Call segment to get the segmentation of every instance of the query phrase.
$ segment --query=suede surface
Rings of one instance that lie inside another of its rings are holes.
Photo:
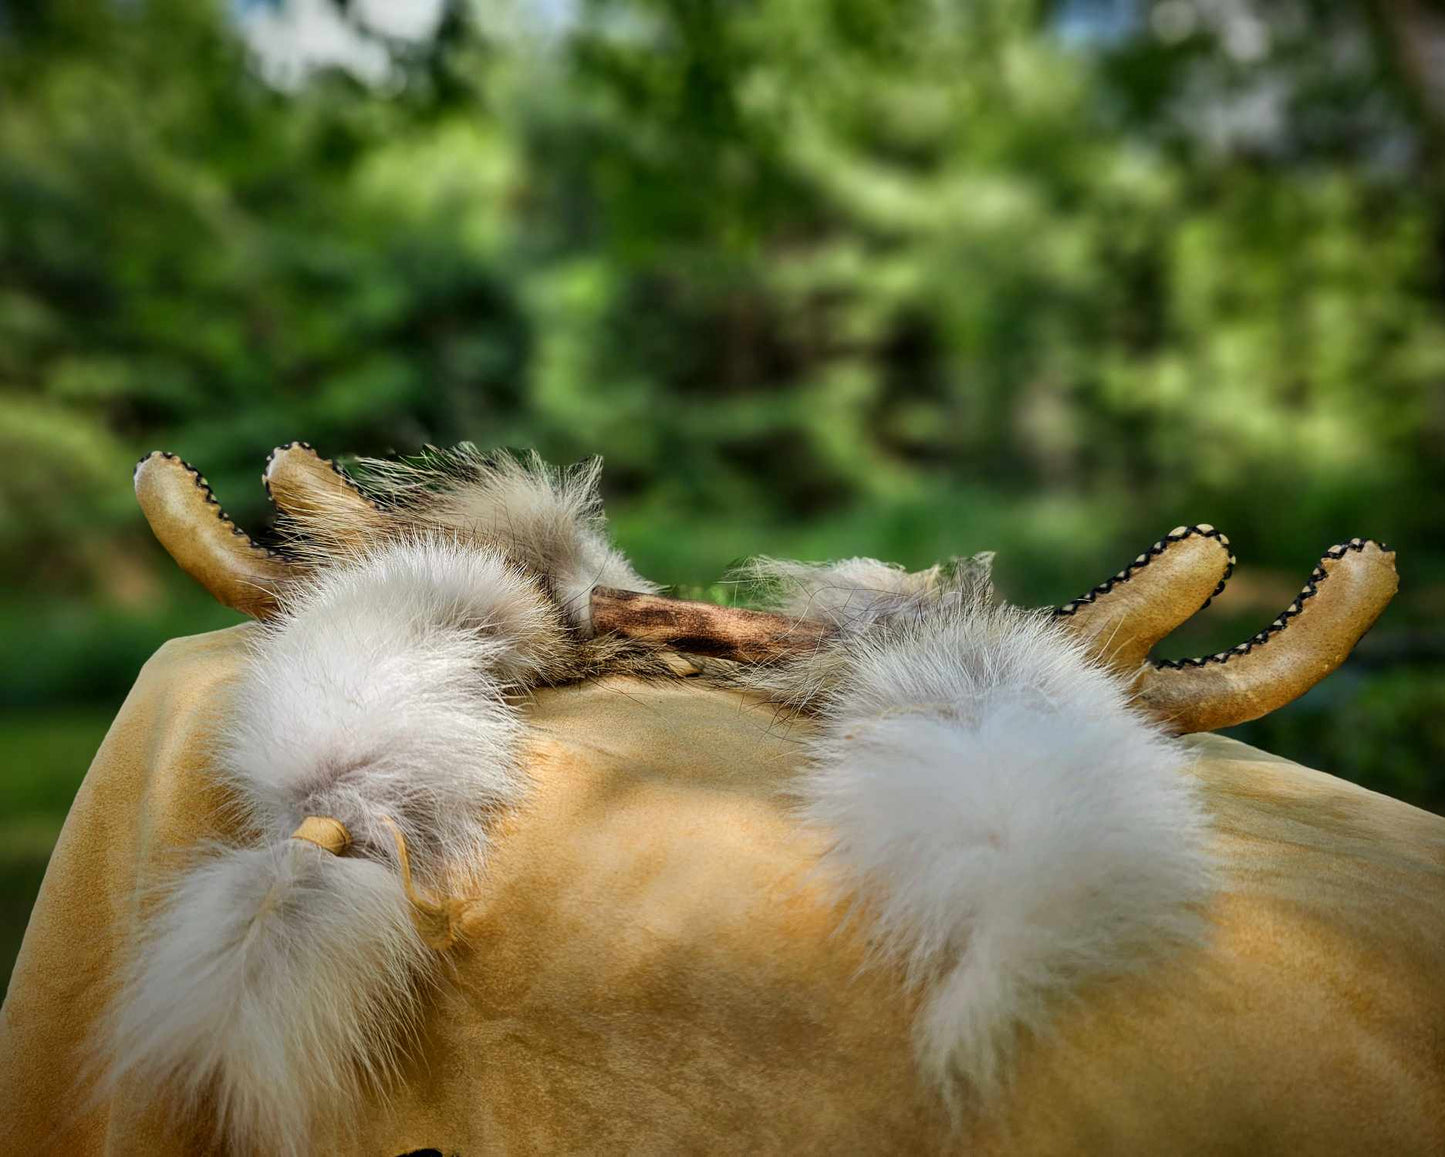
[[[786,798],[803,726],[744,696],[683,678],[661,682],[615,679],[538,693],[526,708],[534,727],[528,800],[500,829],[489,865],[401,1083],[370,1103],[347,1134],[312,1139],[313,1152],[389,1157],[427,1148],[446,1154],[678,1152],[1060,1154],[1445,1154],[1445,820],[1220,737],[1189,739],[1224,868],[1207,946],[1089,989],[1060,1007],[1049,1036],[1020,1042],[1010,1084],[992,1097],[949,1108],[916,1078],[910,1053],[911,998],[888,969],[870,966],[815,867],[820,838],[796,826]],[[187,1117],[151,1087],[97,1091],[91,1078],[100,1018],[149,890],[211,839],[243,841],[206,771],[247,626],[167,644],[142,671],[77,796],[47,873],[0,1017],[0,1153],[137,1154],[213,1152],[205,1112]]]

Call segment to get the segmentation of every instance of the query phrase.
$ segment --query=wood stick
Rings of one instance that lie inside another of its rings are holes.
[[[768,662],[813,652],[832,631],[822,623],[771,613],[597,587],[591,595],[592,620],[598,634],[612,632],[655,646],[692,654],[750,662]]]

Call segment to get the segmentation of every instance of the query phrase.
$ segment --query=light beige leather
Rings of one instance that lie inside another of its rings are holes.
[[[528,710],[539,735],[529,765],[534,791],[496,840],[484,901],[475,907],[403,1083],[367,1108],[351,1136],[314,1139],[314,1152],[390,1156],[430,1147],[445,1154],[678,1152],[1056,1154],[1429,1154],[1445,1153],[1445,820],[1215,736],[1190,739],[1227,870],[1210,946],[1145,974],[1093,988],[1059,1014],[1051,1037],[1023,1043],[1011,1086],[987,1106],[966,1106],[957,1126],[914,1077],[909,1048],[910,999],[888,972],[861,970],[862,950],[823,899],[812,868],[818,845],[792,822],[782,793],[795,769],[801,726],[742,696],[684,679],[660,683],[614,680],[540,693]],[[81,788],[53,858],[0,1018],[0,1155],[206,1153],[207,1122],[182,1120],[160,1090],[127,1087],[91,1105],[80,1073],[145,887],[211,837],[235,839],[204,771],[246,627],[167,644],[145,668]]]
[[[1135,559],[1132,563],[1105,583],[1058,610],[1056,617],[1061,628],[1082,639],[1102,662],[1123,674],[1133,674],[1144,664],[1153,647],[1200,610],[1222,587],[1234,565],[1227,538],[1208,526],[1178,528]]]
[[[274,553],[254,542],[225,514],[201,473],[173,454],[157,451],[139,461],[133,479],[138,502],[155,536],[177,563],[224,605],[258,618],[275,610],[276,594],[291,572],[290,566]]]
[[[1373,542],[1357,539],[1326,554],[1295,601],[1265,630],[1237,648],[1182,665],[1146,666],[1133,686],[1139,708],[1177,733],[1205,732],[1259,718],[1295,700],[1337,669],[1388,605],[1398,588],[1393,553]]]

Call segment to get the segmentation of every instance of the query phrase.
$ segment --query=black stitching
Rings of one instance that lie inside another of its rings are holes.
[[[283,451],[296,447],[306,450],[326,465],[354,492],[378,512],[382,511],[381,505],[369,495],[333,460],[322,457],[309,442],[301,440],[293,440],[275,447],[268,456],[263,469],[262,480],[268,499],[274,503],[269,476],[270,467],[276,456]]]
[[[1211,663],[1222,664],[1233,658],[1250,653],[1255,648],[1264,644],[1285,629],[1289,620],[1301,614],[1306,603],[1318,593],[1319,585],[1329,577],[1329,572],[1322,566],[1323,561],[1315,567],[1301,592],[1273,622],[1246,641],[1226,651],[1207,656],[1172,660],[1151,659],[1150,662],[1155,669],[1175,670],[1189,668],[1201,668]],[[1360,552],[1371,543],[1387,554],[1389,549],[1384,543],[1376,543],[1368,539],[1353,538],[1348,543],[1330,548],[1324,555],[1325,559],[1339,560],[1348,552]]]
[[[1196,524],[1171,533],[1151,546],[1124,569],[1078,598],[1054,610],[1053,618],[1073,616],[1081,606],[1091,605],[1099,598],[1110,593],[1118,585],[1128,581],[1174,543],[1195,536],[1215,539],[1228,550],[1230,540],[1221,532],[1212,526],[1206,529]],[[1203,610],[1223,591],[1233,572],[1236,560],[1231,552],[1221,580],[1199,609]]]
[[[133,476],[147,460],[158,456],[177,463],[190,474],[196,487],[202,492],[205,502],[214,508],[218,520],[228,527],[234,536],[244,539],[251,548],[260,551],[270,558],[281,559],[286,558],[282,553],[258,542],[237,525],[220,504],[209,482],[198,469],[174,453],[166,451],[154,451],[139,459],[133,471]]]

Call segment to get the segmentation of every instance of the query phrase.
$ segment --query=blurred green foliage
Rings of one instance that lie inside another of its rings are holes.
[[[994,547],[1005,592],[1022,601],[1063,602],[1180,522],[1210,520],[1230,531],[1243,567],[1221,607],[1170,644],[1175,652],[1224,646],[1269,620],[1330,542],[1366,533],[1400,546],[1405,589],[1348,674],[1245,734],[1253,740],[1428,806],[1445,807],[1445,647],[1435,626],[1445,602],[1445,222],[1439,93],[1398,54],[1400,5],[1302,0],[1276,5],[900,0],[581,0],[570,4],[448,4],[435,34],[414,41],[372,36],[390,61],[383,81],[323,68],[288,84],[269,79],[238,31],[256,7],[198,0],[0,3],[0,545],[7,598],[0,608],[0,705],[116,704],[143,657],[168,635],[234,621],[190,588],[148,539],[126,485],[131,461],[162,446],[202,466],[239,522],[265,529],[258,470],[272,445],[300,436],[329,452],[382,453],[462,440],[537,448],[556,461],[601,452],[615,529],[644,572],[668,583],[709,583],[745,554],[878,555],[913,565]],[[338,20],[367,37],[358,5],[340,5]]]
[[[460,439],[537,446],[556,459],[605,452],[613,494],[650,516],[772,522],[944,497],[971,482],[1000,496],[1047,495],[1116,512],[1065,537],[1108,538],[1116,553],[1196,513],[1227,526],[1255,563],[1303,566],[1327,538],[1360,530],[1413,545],[1432,537],[1445,437],[1436,183],[1414,163],[1379,164],[1341,140],[1276,158],[1222,150],[1147,119],[1170,93],[1172,48],[1126,68],[1138,49],[1084,52],[1049,31],[1048,12],[1020,2],[625,0],[588,4],[550,41],[495,34],[457,8],[432,41],[398,57],[396,83],[369,89],[338,71],[284,93],[257,77],[233,28],[207,3],[56,1],[13,11],[0,48],[0,379],[5,389],[4,545],[34,561],[6,576],[49,592],[66,579],[85,592],[108,563],[92,537],[136,522],[121,480],[134,454],[160,443],[203,465],[230,505],[253,523],[264,515],[254,476],[269,446],[298,435],[333,450],[378,451]],[[693,553],[668,533],[651,561],[672,578],[697,578]],[[1308,90],[1293,118],[1318,121],[1351,95]],[[1385,130],[1412,139],[1404,110]]]

